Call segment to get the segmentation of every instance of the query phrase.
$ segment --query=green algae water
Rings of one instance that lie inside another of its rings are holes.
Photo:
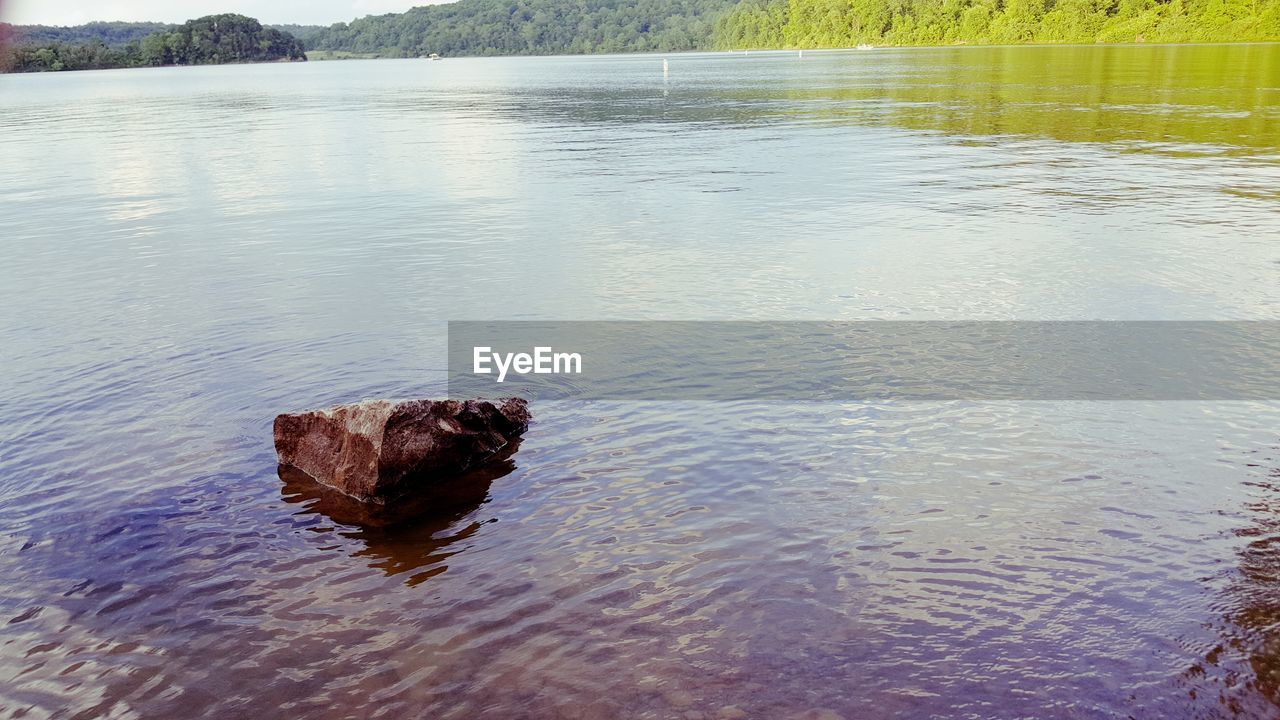
[[[448,320],[1278,320],[1280,307],[1280,45],[971,48],[688,55],[655,56],[361,61],[0,76],[0,714],[6,717],[1051,718],[1261,718],[1280,714],[1280,414],[1276,402],[542,402],[518,452],[486,477],[487,493],[466,507],[376,523],[277,470],[270,429],[275,413],[373,397],[438,396],[444,391]]]

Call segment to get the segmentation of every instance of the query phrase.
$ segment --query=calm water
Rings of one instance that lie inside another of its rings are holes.
[[[0,76],[0,710],[7,717],[833,718],[1268,718],[1280,713],[1280,405],[1273,403],[899,403],[855,405],[544,403],[513,463],[496,470],[483,503],[391,524],[372,523],[276,471],[269,426],[276,412],[368,397],[439,394],[448,319],[1280,319],[1280,46],[927,50],[671,57],[667,82],[658,57],[381,61]]]

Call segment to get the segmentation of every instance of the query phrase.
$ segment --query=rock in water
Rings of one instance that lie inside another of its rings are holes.
[[[528,428],[529,414],[525,400],[511,397],[496,404],[486,401],[374,400],[295,414],[281,414],[274,419],[274,440],[280,463],[300,470],[319,482],[363,501],[379,502],[428,486],[481,466],[513,442]]]

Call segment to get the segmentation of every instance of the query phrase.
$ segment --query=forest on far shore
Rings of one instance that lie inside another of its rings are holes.
[[[462,0],[452,3],[415,8],[404,13],[371,16],[306,32],[307,49],[408,57],[434,52],[450,55],[490,55],[654,51],[853,47],[861,44],[914,45],[1133,42],[1223,42],[1280,40],[1280,0],[631,0]]]
[[[262,25],[255,19],[236,14],[221,14],[198,18],[175,27],[156,23],[96,23],[68,28],[0,26],[0,72],[25,72],[100,69],[173,65],[190,65],[289,60],[306,60],[302,42],[289,33]]]
[[[1280,40],[1280,0],[743,0],[717,22],[714,46],[720,49],[853,47],[861,44],[912,45],[1134,42],[1227,42]]]
[[[415,57],[436,53],[446,56],[606,53],[785,48],[831,48],[864,45],[943,45],[972,44],[1280,41],[1280,0],[572,0],[461,0],[451,3],[417,7],[403,13],[370,16],[326,27],[298,25],[264,26],[252,18],[233,14],[212,15],[172,27],[156,23],[95,23],[69,28],[0,25],[0,71],[40,71],[305,59],[304,47],[330,56]]]

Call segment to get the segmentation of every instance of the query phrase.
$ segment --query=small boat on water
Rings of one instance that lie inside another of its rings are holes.
[[[860,44],[856,46],[856,50],[870,50],[875,49],[876,46],[868,44]]]
[[[420,59],[438,60],[442,59],[440,55],[436,53],[430,53],[432,54],[420,56]]]

